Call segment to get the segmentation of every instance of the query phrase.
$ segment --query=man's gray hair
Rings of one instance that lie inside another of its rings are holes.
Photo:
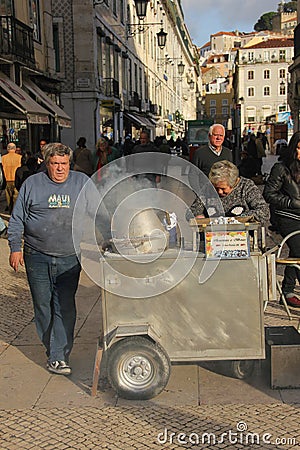
[[[226,160],[222,160],[213,164],[210,170],[209,175],[209,179],[213,185],[219,182],[227,182],[230,187],[234,187],[236,185],[239,175],[239,171],[237,167],[231,162]]]
[[[16,146],[15,143],[10,142],[7,146],[7,151],[14,150],[16,150]]]
[[[44,158],[46,165],[48,164],[51,157],[56,156],[63,156],[68,155],[70,161],[72,160],[73,152],[73,150],[69,147],[61,143],[49,143],[44,146],[43,149]]]
[[[223,131],[225,137],[225,127],[221,124],[216,123],[210,126],[208,134],[211,135],[212,135],[213,131],[215,127],[220,127],[224,130]]]

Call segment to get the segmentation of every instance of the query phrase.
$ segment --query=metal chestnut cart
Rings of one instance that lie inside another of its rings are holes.
[[[112,386],[120,397],[131,399],[149,399],[159,394],[168,383],[172,363],[198,363],[204,361],[225,360],[233,375],[239,378],[246,378],[253,369],[254,360],[265,358],[263,303],[277,295],[274,257],[264,252],[264,233],[259,223],[243,218],[237,223],[212,226],[207,219],[193,221],[193,244],[190,250],[176,248],[165,250],[157,259],[150,254],[137,254],[132,261],[120,254],[108,253],[100,262],[101,277],[103,282],[102,295],[103,335],[96,354],[92,391],[92,395],[96,395],[102,352],[105,353],[108,378]],[[217,248],[225,235],[229,237],[229,243],[225,243],[222,256]],[[203,282],[199,279],[206,270],[211,273]],[[239,253],[239,245],[247,246],[246,253]],[[181,278],[183,268],[187,268],[185,276]],[[145,296],[139,296],[139,292],[146,292]],[[203,235],[206,242],[200,242]],[[128,278],[132,284],[128,286]]]

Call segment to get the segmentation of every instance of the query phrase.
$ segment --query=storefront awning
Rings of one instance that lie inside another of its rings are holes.
[[[155,126],[151,120],[145,117],[142,118],[142,119],[145,123],[148,128],[154,128]]]
[[[24,80],[23,83],[24,87],[30,91],[44,106],[48,110],[49,110],[51,114],[55,116],[55,119],[59,126],[67,128],[71,128],[71,118],[55,103],[34,83],[30,80]]]
[[[139,127],[154,128],[154,126],[152,122],[147,118],[142,116],[131,114],[133,113],[124,113],[124,116],[128,118],[131,121],[137,124]]]
[[[49,112],[36,102],[20,87],[4,74],[5,73],[0,72],[0,94],[1,98],[2,98],[24,114],[29,123],[36,124],[49,124]]]

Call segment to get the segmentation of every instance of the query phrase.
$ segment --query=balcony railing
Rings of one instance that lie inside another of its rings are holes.
[[[141,107],[141,99],[140,101],[139,96],[137,92],[134,92],[133,91],[132,96],[129,102],[130,106],[133,107],[138,108],[140,111]]]
[[[150,107],[150,112],[155,115],[158,115],[159,113],[159,105],[155,104],[152,104],[151,102]]]
[[[120,98],[119,82],[116,80],[112,78],[103,78],[103,94],[108,97]]]
[[[11,59],[31,65],[35,65],[33,38],[33,29],[25,24],[16,19],[12,16],[0,16],[0,55],[8,57]]]

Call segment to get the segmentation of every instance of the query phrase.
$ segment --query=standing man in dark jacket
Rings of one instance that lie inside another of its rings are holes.
[[[231,150],[223,146],[223,144],[225,137],[225,127],[221,124],[213,124],[210,128],[208,133],[209,143],[203,146],[196,150],[193,156],[192,163],[196,166],[208,177],[211,168],[213,164],[220,161],[225,160],[232,162],[232,154]],[[195,192],[199,194],[199,190],[202,186],[199,186],[199,178],[194,171],[190,171],[189,180],[191,185]]]
[[[213,124],[210,128],[208,133],[209,143],[206,145],[202,146],[194,152],[192,163],[196,165],[207,177],[213,164],[222,160],[227,160],[232,162],[232,154],[231,150],[227,148],[222,145],[224,141],[225,137],[225,129],[223,125],[219,124]]]

